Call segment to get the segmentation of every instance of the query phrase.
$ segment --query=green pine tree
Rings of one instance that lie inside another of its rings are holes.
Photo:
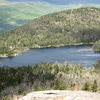
[[[97,92],[98,84],[97,86],[97,82],[98,81],[94,80],[91,90],[93,91],[91,92]]]
[[[89,85],[88,83],[85,83],[82,90],[89,91],[90,90]]]

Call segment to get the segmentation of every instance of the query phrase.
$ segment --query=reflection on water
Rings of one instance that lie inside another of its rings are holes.
[[[22,53],[19,55],[15,57],[7,58],[0,58],[0,66],[5,66],[3,65],[10,66],[16,66],[27,65],[31,65],[40,63],[45,62],[55,62],[64,63],[66,61],[73,64],[82,64],[84,66],[89,67],[93,67],[93,65],[91,64],[93,64],[98,60],[100,59],[100,52],[87,51],[91,49],[91,47],[89,46],[67,46],[65,47],[50,48],[34,49],[30,49],[29,51]],[[84,52],[83,52],[80,50],[88,50]]]

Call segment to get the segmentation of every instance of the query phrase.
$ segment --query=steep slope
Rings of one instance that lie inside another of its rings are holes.
[[[22,51],[28,49],[26,48],[44,47],[59,45],[70,45],[83,43],[93,43],[98,40],[100,39],[100,9],[94,8],[78,8],[80,9],[76,9],[68,10],[60,12],[47,15],[41,17],[36,19],[29,23],[24,25],[23,26],[9,32],[10,33],[0,35],[0,52],[1,56],[3,54],[7,56],[10,55],[21,52]]]

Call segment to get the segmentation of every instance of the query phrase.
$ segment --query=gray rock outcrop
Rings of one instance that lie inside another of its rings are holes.
[[[30,93],[28,94],[22,98],[18,99],[19,100],[100,100],[100,94],[98,93],[89,92],[83,91],[70,91],[62,90],[64,91],[58,90],[52,90],[48,91],[42,91]]]

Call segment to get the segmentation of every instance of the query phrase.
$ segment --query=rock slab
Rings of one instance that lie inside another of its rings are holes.
[[[47,91],[42,91],[30,93],[23,97],[17,100],[100,100],[100,93],[96,93],[83,91],[71,91],[61,90],[63,91],[59,90],[51,90]]]

